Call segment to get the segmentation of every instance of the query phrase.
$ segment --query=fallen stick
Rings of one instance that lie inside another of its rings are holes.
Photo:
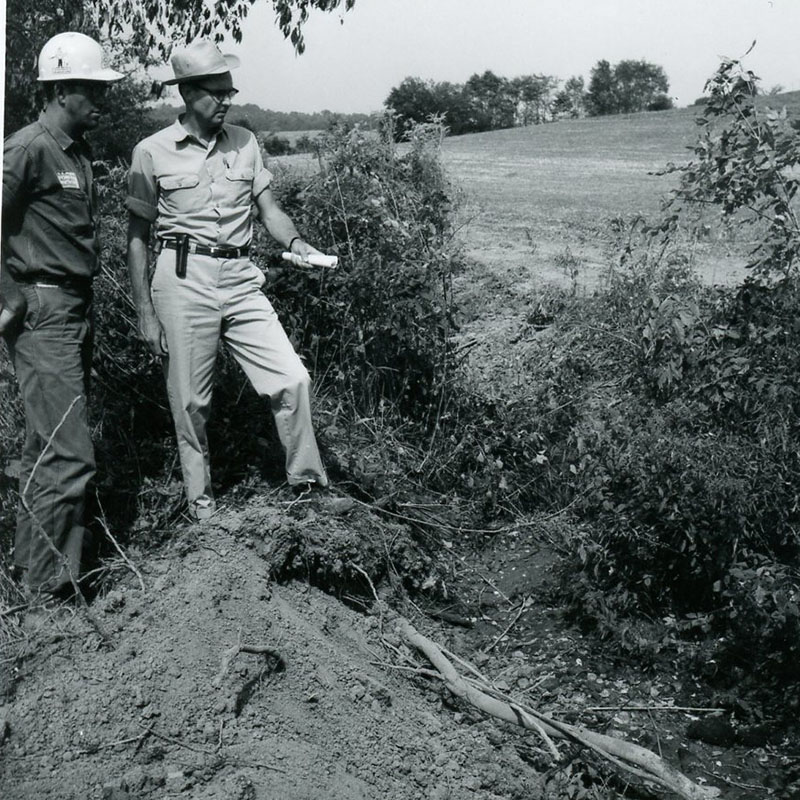
[[[473,619],[444,610],[428,610],[424,613],[429,617],[440,620],[452,625],[468,628],[473,628],[475,624]]]
[[[514,619],[509,624],[483,652],[489,653],[508,633],[515,625],[529,605],[527,601],[523,601],[520,606],[518,611]]]
[[[188,744],[180,740],[167,736],[158,732],[152,727],[147,728],[138,721],[136,724],[143,728],[151,735],[161,740],[192,752],[208,756],[219,758],[224,762],[231,765],[243,766],[266,769],[282,773],[287,772],[283,768],[273,765],[256,762],[249,762],[227,757],[225,754]]]
[[[637,745],[548,718],[534,710],[498,697],[499,693],[488,686],[484,686],[474,679],[464,680],[437,644],[417,631],[405,618],[398,617],[395,622],[396,631],[408,645],[422,652],[442,676],[448,689],[455,695],[466,700],[484,713],[553,738],[568,739],[588,748],[625,771],[675,793],[686,800],[708,800],[719,796],[720,790],[715,787],[701,787],[650,751]],[[545,738],[552,750],[554,746]]]
[[[128,557],[112,534],[105,520],[105,514],[100,501],[99,494],[96,492],[97,503],[102,515],[96,518],[102,527],[105,534],[110,540],[121,557],[130,570],[138,579],[142,592],[146,592],[144,580],[140,572]]]
[[[90,747],[83,748],[77,751],[80,755],[91,755],[101,750],[136,742],[139,744],[148,736],[152,733],[152,729],[148,728],[140,734],[136,736],[97,745]]]
[[[250,645],[238,643],[224,652],[221,663],[221,667],[219,672],[212,681],[212,686],[219,687],[232,662],[238,654],[242,652],[259,655],[267,655],[273,657],[277,662],[281,669],[285,669],[286,663],[282,655],[271,647],[265,646]]]

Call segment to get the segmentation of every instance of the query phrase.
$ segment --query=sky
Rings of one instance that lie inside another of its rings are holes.
[[[533,73],[553,75],[563,80],[581,74],[588,83],[591,67],[599,60],[643,59],[664,66],[676,106],[689,105],[702,94],[703,86],[723,57],[742,57],[755,39],[757,44],[743,63],[760,77],[765,91],[779,83],[785,90],[800,89],[800,0],[357,0],[351,12],[313,13],[305,30],[306,52],[299,57],[275,26],[271,3],[258,0],[245,23],[243,44],[225,43],[221,49],[239,56],[243,65],[234,72],[235,85],[241,90],[236,102],[253,103],[272,110],[314,112],[326,109],[346,113],[379,111],[391,89],[408,76],[463,84],[472,74],[490,70],[506,78]],[[154,75],[163,79],[172,73],[166,68]],[[180,98],[173,92],[168,101],[176,104]]]

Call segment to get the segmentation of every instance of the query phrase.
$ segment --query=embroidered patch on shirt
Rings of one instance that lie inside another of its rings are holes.
[[[57,177],[62,187],[66,189],[79,189],[80,185],[76,174],[72,172],[57,172]]]

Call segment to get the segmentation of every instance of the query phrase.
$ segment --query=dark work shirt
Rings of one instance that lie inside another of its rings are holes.
[[[86,142],[71,139],[64,131],[48,124],[43,114],[38,121],[9,136],[4,143],[2,207],[2,232],[4,265],[14,277],[25,281],[52,278],[85,279],[93,277],[98,269],[98,245],[93,215],[95,202],[90,155]]]

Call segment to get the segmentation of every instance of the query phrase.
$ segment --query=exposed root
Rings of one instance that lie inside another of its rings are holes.
[[[410,646],[422,652],[440,674],[449,690],[455,695],[465,700],[484,713],[537,732],[555,758],[558,751],[551,739],[566,739],[585,747],[629,774],[668,790],[687,800],[708,800],[719,796],[720,790],[715,787],[703,787],[696,784],[649,750],[628,742],[552,719],[499,693],[487,683],[477,677],[463,678],[436,643],[418,632],[405,618],[398,616],[394,623],[397,633]],[[480,675],[473,667],[473,674]]]
[[[278,668],[282,670],[286,668],[286,663],[282,655],[276,650],[268,646],[251,645],[238,643],[225,651],[221,663],[221,667],[219,672],[212,681],[212,685],[216,687],[220,686],[233,661],[239,653],[247,653],[259,655],[266,655],[272,658],[277,662]]]

